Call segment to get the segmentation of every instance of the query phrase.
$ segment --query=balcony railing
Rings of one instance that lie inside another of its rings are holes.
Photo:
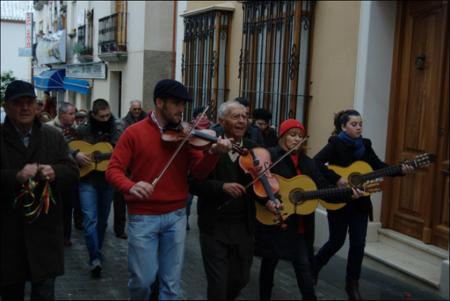
[[[106,17],[99,19],[99,23],[98,52],[99,56],[105,59],[112,56],[117,58],[121,56],[126,57],[127,47],[127,12],[119,12]]]

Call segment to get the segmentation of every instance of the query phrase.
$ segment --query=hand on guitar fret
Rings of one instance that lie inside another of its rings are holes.
[[[154,186],[151,184],[147,182],[143,181],[138,181],[129,191],[129,193],[137,197],[142,200],[149,198],[152,194],[154,190]]]
[[[337,186],[337,187],[341,188],[345,188],[348,187],[348,182],[346,178],[342,177],[341,177],[336,184]]]
[[[267,209],[268,210],[274,214],[276,214],[281,210],[283,209],[283,205],[279,200],[277,204],[270,200],[268,200],[265,205],[265,206]]]

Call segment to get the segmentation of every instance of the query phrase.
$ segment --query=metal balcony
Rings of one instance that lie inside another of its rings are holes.
[[[100,58],[106,61],[111,61],[115,62],[124,61],[127,59],[127,12],[120,12],[99,19],[98,55]]]

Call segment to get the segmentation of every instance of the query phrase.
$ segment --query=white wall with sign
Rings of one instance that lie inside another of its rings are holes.
[[[0,70],[2,73],[9,70],[13,71],[13,75],[18,79],[27,81],[31,81],[31,57],[23,57],[19,56],[19,48],[24,48],[26,44],[25,27],[25,23],[11,22],[2,20],[0,28],[1,29],[0,36],[1,37],[0,44],[1,49],[0,66]]]

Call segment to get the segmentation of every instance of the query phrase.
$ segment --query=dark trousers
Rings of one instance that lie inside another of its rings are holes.
[[[72,217],[73,213],[80,214],[81,210],[79,204],[79,189],[77,184],[70,187],[65,190],[62,195],[63,195],[63,233],[65,239],[71,239],[72,221]],[[73,211],[78,206],[79,212]],[[75,219],[76,222],[76,216]]]
[[[45,280],[31,283],[31,300],[55,300],[54,287],[55,278]],[[16,284],[5,286],[1,288],[1,294],[2,300],[24,300],[25,292],[25,282],[21,282]]]
[[[296,276],[298,286],[304,300],[316,300],[315,292],[312,277],[311,268],[309,260],[309,254],[305,240],[301,239],[297,239],[296,258],[292,262]],[[259,283],[260,299],[263,300],[271,300],[272,290],[274,280],[274,273],[279,260],[279,258],[273,257],[263,257],[261,262]]]
[[[364,253],[368,221],[368,214],[361,212],[354,206],[347,205],[343,209],[335,211],[328,211],[329,240],[325,243],[315,256],[315,264],[318,269],[326,265],[330,258],[342,247],[345,241],[348,230],[349,236],[349,250],[347,260],[346,278],[349,280],[359,280]]]
[[[126,203],[122,193],[115,191],[114,194],[114,199],[113,203],[114,211],[114,231],[116,235],[120,235],[124,233],[125,232],[126,216]]]
[[[79,193],[79,189],[78,187],[75,193],[76,194],[75,201],[73,205],[73,216],[74,222],[77,228],[81,228],[83,224],[83,213],[81,209]]]
[[[253,254],[253,239],[249,234],[247,239],[243,239],[238,243],[228,243],[217,239],[213,236],[202,233],[200,235],[200,242],[203,262],[207,278],[207,300],[234,300],[240,293],[241,289],[245,287],[249,281],[250,275],[250,270]]]

